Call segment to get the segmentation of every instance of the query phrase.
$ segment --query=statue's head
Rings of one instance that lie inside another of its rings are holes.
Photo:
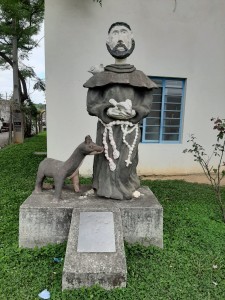
[[[135,47],[135,42],[133,38],[133,34],[130,27],[127,23],[121,22],[116,22],[111,25],[108,31],[108,37],[106,45],[109,52],[114,58],[119,59],[123,59],[128,57],[133,51]]]

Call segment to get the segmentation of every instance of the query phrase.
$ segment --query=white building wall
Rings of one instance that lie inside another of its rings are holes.
[[[48,152],[49,157],[65,160],[72,152],[77,145],[83,141],[85,136],[89,133],[95,140],[95,135],[97,119],[88,115],[86,111],[86,89],[81,86],[92,75],[86,71],[93,65],[101,63],[105,65],[115,62],[106,49],[105,43],[109,26],[116,21],[125,21],[132,27],[136,44],[135,50],[129,58],[128,63],[134,64],[136,68],[151,76],[165,76],[187,78],[182,144],[140,144],[138,172],[142,174],[176,174],[193,173],[201,171],[191,157],[182,153],[183,149],[187,147],[186,141],[191,133],[195,134],[208,151],[215,141],[210,120],[212,116],[225,117],[224,113],[225,43],[225,0],[177,0],[176,10],[174,0],[103,0],[103,8],[91,0],[47,0],[45,24],[46,36],[46,72],[47,94]],[[89,175],[92,171],[92,157],[87,157],[81,169],[81,173]]]

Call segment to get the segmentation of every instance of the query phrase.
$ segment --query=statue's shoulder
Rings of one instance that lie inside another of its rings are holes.
[[[147,76],[141,71],[137,70],[134,66],[130,65],[110,65],[105,67],[104,71],[98,73],[92,76],[83,86],[86,88],[93,88],[102,87],[111,84],[124,84],[136,87],[140,87],[149,89],[156,88],[157,88],[157,85]]]
[[[149,89],[158,88],[157,84],[153,81],[143,72],[139,70],[135,70],[135,71],[131,73],[130,77],[130,81],[131,85],[132,85]]]
[[[93,88],[103,86],[107,84],[109,84],[110,78],[109,80],[110,74],[110,72],[104,71],[100,72],[95,74],[84,83],[83,87],[88,88]]]

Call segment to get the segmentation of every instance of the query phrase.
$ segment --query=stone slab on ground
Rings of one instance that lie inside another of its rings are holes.
[[[116,208],[110,208],[110,210],[98,208],[94,209],[84,208],[75,208],[73,212],[71,224],[68,239],[62,278],[62,289],[70,289],[79,288],[83,286],[87,287],[92,285],[97,284],[106,289],[109,289],[117,287],[126,287],[127,272],[122,230],[123,232],[120,210]],[[84,251],[81,250],[77,251],[79,247],[79,242],[83,239],[87,239],[86,233],[97,232],[99,229],[102,233],[106,224],[113,225],[113,232],[109,233],[109,236],[113,234],[113,238],[105,236],[105,241],[102,240],[103,236],[95,236],[95,244],[100,246],[99,251],[93,251],[91,243],[85,245]],[[100,221],[93,226],[92,222],[84,224],[83,222],[90,214],[95,215]],[[106,245],[107,251],[103,251]],[[83,230],[81,230],[81,226],[83,226]]]
[[[91,194],[85,197],[85,189],[80,193],[74,193],[70,187],[63,190],[61,202],[53,202],[53,198],[54,190],[46,190],[38,194],[34,193],[26,199],[20,208],[19,225],[19,243],[20,247],[32,248],[36,246],[40,247],[49,244],[61,243],[67,240],[69,231],[72,213],[73,209],[78,208],[83,208],[92,209],[103,208],[112,211],[115,209],[119,209],[121,213],[124,239],[130,243],[139,243],[145,245],[155,245],[163,248],[163,209],[157,199],[147,186],[139,189],[141,196],[130,200],[123,200],[123,201],[101,198]],[[87,190],[87,186],[82,187]]]

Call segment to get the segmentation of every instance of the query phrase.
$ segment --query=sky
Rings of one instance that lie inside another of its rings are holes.
[[[44,25],[43,25],[39,33],[35,38],[35,40],[39,41],[40,40],[39,46],[35,48],[29,56],[29,61],[24,61],[25,64],[29,66],[33,67],[34,71],[36,72],[37,76],[44,80],[45,76],[45,71],[44,50]],[[0,94],[2,95],[3,99],[9,98],[12,94],[13,84],[12,74],[12,70],[6,70],[4,71],[0,69]],[[31,80],[29,80],[28,82],[27,80],[27,85],[31,100],[35,103],[45,103],[45,95],[43,92],[33,91],[33,84]]]

